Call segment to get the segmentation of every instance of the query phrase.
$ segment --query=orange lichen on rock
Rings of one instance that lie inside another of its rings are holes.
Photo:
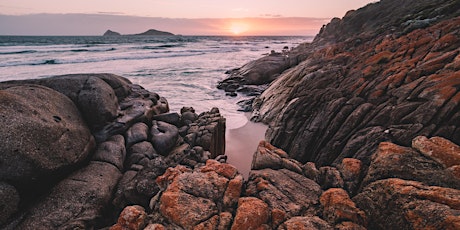
[[[356,204],[349,198],[348,193],[344,190],[340,188],[331,188],[323,193],[320,198],[320,202],[323,207],[323,215],[326,220],[330,223],[334,224],[339,223],[343,221],[350,221],[364,226],[367,224],[366,215],[363,211],[356,207]]]
[[[440,137],[433,137],[429,139],[424,136],[420,136],[415,138],[412,142],[412,147],[416,149],[425,155],[433,159],[442,164],[447,168],[456,165],[460,165],[460,147],[448,140]]]
[[[111,230],[140,230],[145,228],[147,215],[143,207],[142,207],[138,205],[133,205],[135,206],[128,206],[124,209],[120,215],[116,224],[109,229]]]
[[[251,229],[255,230],[260,228],[264,225],[268,223],[270,215],[268,207],[266,203],[259,199],[254,197],[244,197],[239,199],[238,204],[238,208],[234,220],[233,224],[231,228],[232,230],[247,229]]]

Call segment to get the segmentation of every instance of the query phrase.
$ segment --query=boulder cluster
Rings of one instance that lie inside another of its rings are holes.
[[[192,107],[183,107],[181,114],[169,112],[167,100],[130,82],[126,79],[112,74],[78,74],[0,83],[1,144],[0,149],[0,193],[3,203],[0,207],[0,225],[7,229],[83,229],[100,228],[111,224],[114,217],[130,203],[148,207],[151,198],[162,189],[154,182],[156,178],[166,172],[167,168],[179,165],[187,166],[192,168],[225,153],[225,120],[216,108],[198,115]]]

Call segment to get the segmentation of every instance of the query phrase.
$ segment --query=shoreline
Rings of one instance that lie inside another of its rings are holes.
[[[258,145],[261,140],[265,140],[265,133],[268,127],[268,126],[262,123],[256,123],[249,120],[248,116],[251,113],[245,113],[247,120],[246,124],[238,128],[226,130],[226,149],[225,154],[228,158],[227,163],[234,165],[243,176],[247,180],[250,171],[253,155],[256,150]]]

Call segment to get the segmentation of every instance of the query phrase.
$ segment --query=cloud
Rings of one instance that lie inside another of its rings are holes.
[[[279,18],[283,17],[283,15],[277,14],[263,14],[261,15],[260,16],[260,17],[264,17],[275,18]]]
[[[101,11],[103,12],[97,12],[98,14],[109,15],[127,15],[123,12],[105,12]]]

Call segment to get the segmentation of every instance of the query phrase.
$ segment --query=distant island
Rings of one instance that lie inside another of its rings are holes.
[[[150,29],[142,33],[136,34],[131,34],[127,36],[174,36],[174,34],[169,32],[161,31],[153,29]],[[103,35],[104,36],[123,36],[119,33],[111,30],[107,30]]]

